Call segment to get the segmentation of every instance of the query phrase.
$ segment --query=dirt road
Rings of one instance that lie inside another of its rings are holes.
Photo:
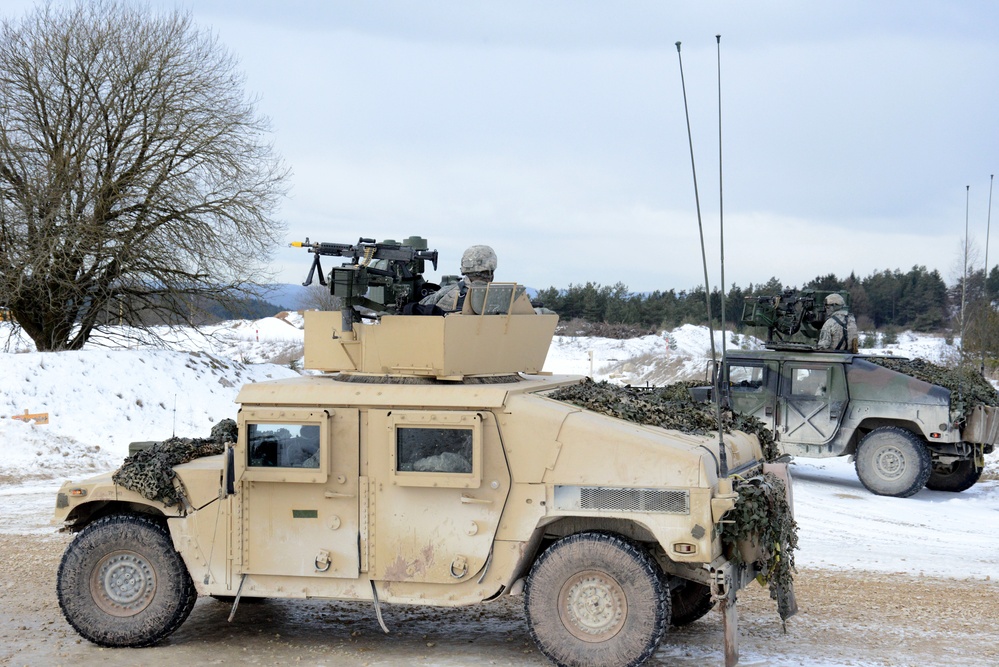
[[[462,610],[389,606],[384,617],[392,633],[382,634],[369,604],[350,603],[271,601],[240,605],[235,621],[228,623],[229,606],[209,598],[199,600],[188,621],[158,648],[103,650],[80,639],[62,618],[54,593],[56,569],[69,536],[54,534],[0,535],[0,665],[143,665],[166,666],[211,664],[380,666],[393,665],[463,666],[498,665],[548,665],[530,640],[523,617],[520,597]],[[765,589],[753,586],[740,597],[742,665],[999,665],[999,647],[994,626],[997,583],[811,570],[797,574],[800,613],[789,621],[785,635]],[[650,665],[691,667],[722,664],[720,618],[715,612],[684,629],[672,629]]]

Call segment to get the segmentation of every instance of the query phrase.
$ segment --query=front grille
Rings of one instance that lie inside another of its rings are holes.
[[[676,514],[689,514],[689,492],[685,490],[627,488],[564,486],[556,486],[554,498],[556,508],[566,510],[596,510],[667,513]]]

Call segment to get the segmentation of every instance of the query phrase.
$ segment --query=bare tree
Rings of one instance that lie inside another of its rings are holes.
[[[305,294],[300,298],[300,303],[303,310],[335,311],[340,310],[342,306],[341,299],[332,295],[329,286],[322,286],[317,281],[305,288]]]
[[[250,290],[265,279],[264,264],[285,230],[271,215],[284,191],[287,171],[266,140],[268,125],[244,90],[244,78],[233,58],[212,33],[195,27],[188,12],[154,14],[147,8],[113,0],[97,0],[63,8],[44,3],[18,21],[5,20],[0,28],[0,299],[40,350],[78,349],[109,320],[142,327],[151,322],[193,322],[192,302],[225,301]]]

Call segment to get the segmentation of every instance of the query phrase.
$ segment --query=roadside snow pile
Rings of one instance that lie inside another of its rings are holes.
[[[875,354],[907,357],[913,359],[917,358],[943,365],[952,365],[959,359],[960,337],[956,338],[953,343],[949,344],[943,335],[925,334],[917,334],[913,332],[906,332],[899,335],[897,343],[869,349],[860,349],[861,354]]]
[[[198,350],[250,364],[267,363],[287,365],[304,357],[304,317],[299,313],[281,313],[276,316],[253,321],[245,320],[235,320],[204,328],[202,336],[187,329],[157,329],[157,334],[170,343],[169,347],[175,351]]]
[[[83,349],[162,348],[178,351],[200,351],[250,364],[261,363],[288,364],[304,356],[304,319],[301,313],[284,313],[275,316],[254,320],[235,320],[204,327],[197,331],[187,327],[154,326],[152,335],[127,327],[116,327],[107,332],[95,334]],[[37,351],[34,343],[22,333],[15,335],[10,323],[0,323],[0,352],[24,353]]]
[[[216,422],[236,415],[235,397],[244,383],[298,376],[292,369],[274,365],[246,365],[201,352],[109,350],[87,350],[78,352],[3,354],[2,359],[2,382],[0,386],[0,483],[38,479],[49,479],[117,468],[126,455],[131,441],[164,439],[171,436],[206,437]],[[10,419],[25,412],[49,414],[49,423],[43,426]]]
[[[607,380],[617,384],[637,386],[651,385],[660,386],[686,380],[704,379],[711,354],[711,337],[707,328],[688,324],[660,334],[624,340],[601,338],[583,338],[560,336],[554,338],[543,370],[554,373],[587,375],[596,380]],[[751,336],[729,332],[725,342],[729,349],[761,349],[762,343]],[[714,332],[716,354],[720,356],[722,340],[721,331]]]

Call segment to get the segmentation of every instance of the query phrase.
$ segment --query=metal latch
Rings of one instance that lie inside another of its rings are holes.
[[[467,559],[462,555],[460,555],[455,558],[451,564],[450,569],[451,576],[457,579],[464,577],[468,569]]]

